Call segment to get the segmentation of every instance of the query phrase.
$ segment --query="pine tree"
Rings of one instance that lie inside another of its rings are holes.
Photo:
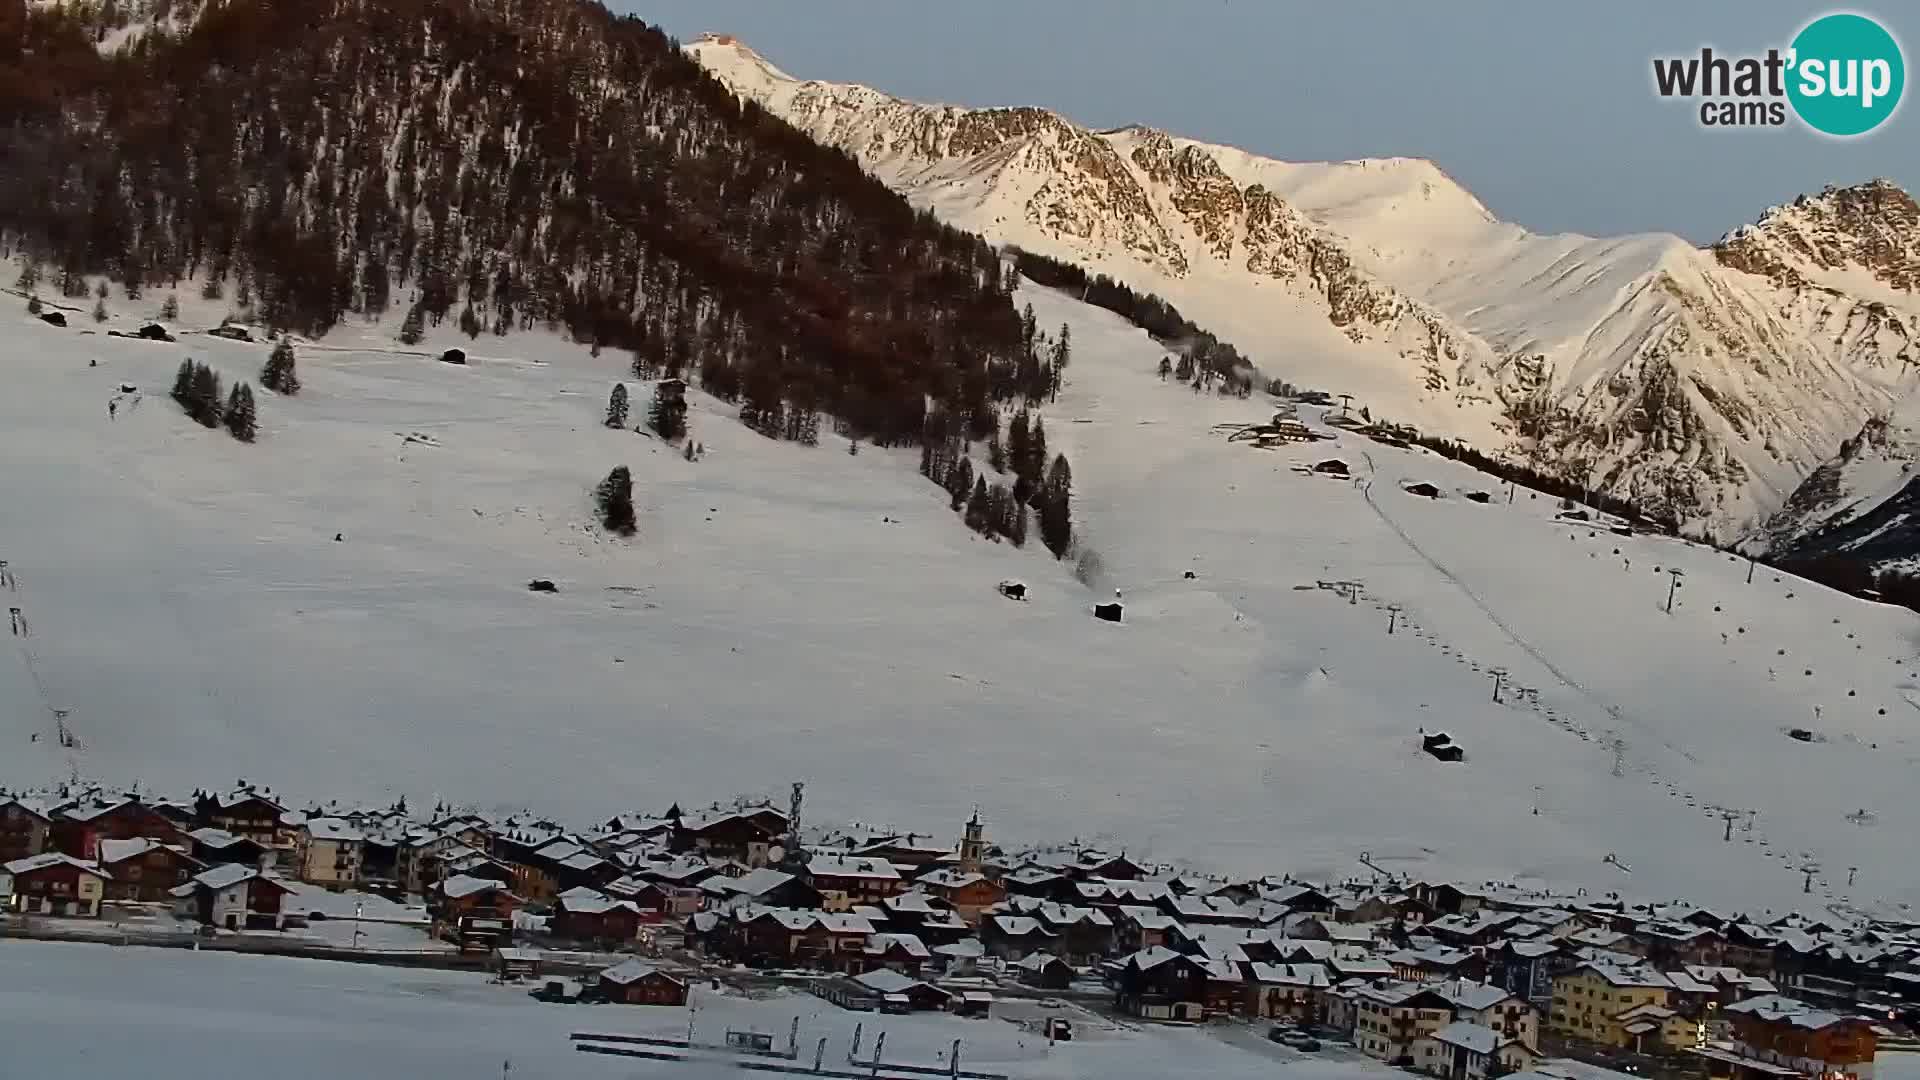
[[[999,438],[996,436],[988,442],[988,459],[990,467],[997,473],[1002,473],[1006,472],[1007,458],[1006,451]]]
[[[948,476],[947,487],[951,497],[951,509],[958,511],[962,509],[970,495],[974,481],[973,470],[969,459],[961,456]]]
[[[1027,508],[1008,492],[1009,516],[1006,532],[1008,538],[1015,547],[1022,547],[1028,538]]]
[[[92,312],[92,318],[95,323],[103,323],[108,321],[109,316],[103,300],[97,300]]]
[[[417,303],[409,309],[403,321],[399,334],[399,340],[402,344],[410,346],[419,344],[424,337],[424,312],[421,305]]]
[[[1191,381],[1194,376],[1194,360],[1190,352],[1183,352],[1174,373],[1175,378],[1183,383]]]
[[[290,396],[298,394],[301,388],[296,369],[294,348],[283,337],[274,347],[259,377],[263,387],[282,395]]]
[[[637,522],[632,499],[632,480],[629,468],[623,465],[614,468],[601,483],[596,492],[596,501],[603,525],[609,530],[623,536],[632,536],[637,530]]]
[[[222,391],[220,378],[211,368],[203,364],[196,364],[193,370],[187,410],[192,417],[204,427],[212,428],[220,425],[222,412]]]
[[[225,410],[224,423],[231,434],[239,441],[249,443],[255,441],[257,428],[255,402],[250,388],[246,383],[235,384]]]
[[[178,320],[180,316],[179,302],[176,295],[170,293],[163,303],[160,312],[161,320],[170,322]]]
[[[173,399],[184,408],[190,408],[192,397],[192,391],[196,365],[191,359],[185,359],[180,363],[170,395]]]
[[[988,533],[991,526],[991,517],[989,503],[989,494],[983,475],[975,480],[975,484],[966,504],[964,521],[968,527],[978,533]]]
[[[663,394],[657,386],[649,412],[648,424],[662,439],[671,442],[684,436],[687,432],[686,417],[686,406],[683,399],[679,399],[670,394]]]
[[[479,318],[470,304],[463,309],[458,321],[459,329],[471,339],[476,339],[484,328]],[[596,342],[594,355],[598,356],[598,346]]]
[[[97,299],[103,300],[110,295],[110,289],[108,284],[105,280],[101,280],[98,284],[95,290],[95,295]]]
[[[624,383],[616,383],[610,394],[604,421],[606,428],[624,429],[628,423],[629,413],[629,393]]]
[[[685,446],[685,452],[684,456],[686,461],[691,462],[696,461],[696,447],[694,441],[688,440]]]
[[[1057,558],[1063,558],[1072,544],[1071,507],[1071,471],[1066,456],[1060,455],[1055,458],[1037,499],[1039,514],[1039,525],[1042,541]]]
[[[27,306],[28,314],[36,316],[42,314],[43,306],[41,300],[35,295],[30,297]]]
[[[1037,491],[1041,487],[1047,466],[1047,451],[1044,427],[1042,419],[1035,416],[1029,432],[1027,456],[1025,462],[1015,462],[1016,471],[1032,491]]]
[[[849,439],[848,446],[848,456],[857,456],[859,453],[859,448],[860,444],[857,438]]]
[[[1165,382],[1173,369],[1171,360],[1163,355],[1158,367],[1158,374],[1161,381]]]

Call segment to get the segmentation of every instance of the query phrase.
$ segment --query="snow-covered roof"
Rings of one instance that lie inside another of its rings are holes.
[[[1160,931],[1178,929],[1181,925],[1177,919],[1161,912],[1156,908],[1132,905],[1126,905],[1118,908],[1122,916],[1143,930]]]
[[[659,975],[676,983],[684,984],[681,979],[639,958],[633,958],[599,972],[600,981],[621,985],[628,985],[652,975]]]
[[[99,858],[102,865],[112,864],[143,855],[156,849],[163,848],[179,852],[179,848],[164,844],[151,838],[140,837],[128,839],[103,839],[99,841]]]
[[[1022,916],[996,915],[991,918],[991,922],[996,929],[1010,937],[1021,937],[1033,934],[1040,934],[1046,936],[1056,936],[1036,919]]]
[[[915,988],[930,985],[919,980],[889,969],[878,969],[855,976],[854,980],[870,989],[883,994],[899,994]]]
[[[1124,965],[1144,972],[1173,961],[1184,959],[1192,960],[1183,954],[1162,946],[1153,946],[1134,953],[1126,958]]]
[[[190,890],[195,886],[216,891],[250,880],[272,881],[257,868],[244,864],[226,864],[209,868],[197,874],[181,888]],[[273,882],[277,887],[279,882]]]
[[[340,818],[309,818],[302,827],[313,840],[339,842],[365,842],[365,834],[358,828]]]
[[[906,933],[889,933],[874,933],[867,940],[864,951],[871,954],[880,955],[897,948],[911,957],[918,959],[926,959],[931,957],[931,951],[917,935]]]
[[[965,872],[948,868],[941,868],[927,872],[915,880],[917,884],[940,888],[956,889],[986,881],[985,875],[975,872]]]
[[[1248,966],[1254,981],[1261,984],[1323,988],[1331,985],[1331,977],[1323,966],[1316,964],[1270,964],[1254,962]]]
[[[1862,1023],[1866,1021],[1823,1009],[1795,999],[1776,994],[1764,994],[1728,1006],[1722,1011],[1753,1016],[1766,1022],[1783,1023],[1810,1030],[1820,1030],[1840,1023],[1852,1021]]]
[[[58,852],[46,852],[6,863],[4,868],[9,874],[17,876],[58,866],[67,866],[100,878],[111,880],[111,874],[98,866]]]
[[[985,955],[985,947],[978,939],[967,938],[959,941],[935,947],[933,951],[937,954],[956,959],[978,959]]]
[[[492,890],[506,888],[501,883],[493,880],[463,875],[456,875],[439,882],[438,889],[447,898],[458,899]]]
[[[1588,962],[1582,966],[1615,987],[1642,988],[1671,988],[1672,984],[1665,975],[1649,967],[1629,967],[1599,962]]]
[[[1491,1008],[1515,997],[1502,987],[1484,983],[1453,981],[1439,984],[1436,988],[1438,993],[1457,1008],[1478,1012]]]
[[[807,864],[807,874],[816,877],[850,878],[879,880],[900,880],[900,874],[891,862],[883,858],[837,855],[814,855]]]
[[[1047,951],[1042,950],[1030,954],[1014,963],[1015,968],[1032,972],[1042,972],[1048,965],[1064,963],[1062,959]]]
[[[1462,1048],[1472,1053],[1491,1054],[1498,1050],[1503,1041],[1500,1033],[1488,1028],[1468,1022],[1457,1021],[1438,1030],[1430,1037],[1442,1043]]]
[[[748,897],[761,896],[794,880],[794,875],[770,868],[758,868],[737,879],[719,879],[715,882],[721,890]]]
[[[930,896],[922,891],[913,890],[884,899],[884,904],[891,911],[902,914],[920,914],[927,915],[936,914],[941,910],[932,905]]]

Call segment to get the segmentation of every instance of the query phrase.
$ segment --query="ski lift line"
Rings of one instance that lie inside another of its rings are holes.
[[[1616,706],[1607,704],[1596,694],[1566,674],[1505,623],[1480,596],[1412,539],[1371,496],[1370,489],[1362,493],[1370,508],[1401,540],[1404,544],[1445,580],[1452,584],[1464,595],[1514,644],[1543,667],[1566,687],[1605,711],[1616,720],[1624,719],[1655,739],[1668,749],[1696,765],[1701,761],[1692,753],[1668,741]],[[1369,453],[1362,451],[1370,470],[1376,468]]]

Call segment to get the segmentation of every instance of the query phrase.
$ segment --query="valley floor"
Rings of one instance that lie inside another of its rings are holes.
[[[0,662],[0,784],[43,784],[72,772],[170,792],[246,778],[287,796],[529,808],[575,824],[732,791],[771,794],[804,779],[814,821],[875,820],[945,836],[978,805],[1000,842],[1085,841],[1231,873],[1368,874],[1367,866],[1465,880],[1492,878],[1743,908],[1920,901],[1920,874],[1903,840],[1916,832],[1916,617],[1747,568],[1707,549],[1559,523],[1546,497],[1468,501],[1489,480],[1436,457],[1355,437],[1269,451],[1226,441],[1215,425],[1266,420],[1271,404],[1200,396],[1154,376],[1161,350],[1115,317],[1031,289],[1042,327],[1073,326],[1069,389],[1045,410],[1049,443],[1073,460],[1079,535],[1101,564],[1084,585],[1036,544],[1019,551],[968,534],[905,452],[769,443],[701,397],[691,419],[704,459],[600,423],[608,390],[626,363],[531,335],[478,341],[465,368],[391,350],[381,328],[349,328],[301,354],[302,396],[261,395],[261,442],[249,447],[187,421],[165,394],[182,355],[252,381],[266,348],[193,336],[168,346],[51,329],[19,316],[0,336],[0,541],[29,630]],[[640,536],[617,542],[593,524],[589,489],[622,462],[635,471]],[[1464,763],[1440,763],[1420,752],[1421,734],[1439,729],[1467,748]],[[1329,457],[1348,464],[1353,481],[1294,471]],[[1120,626],[1089,615],[1118,588],[1127,610]],[[1008,577],[1029,584],[1027,604],[995,592]],[[1685,571],[1674,612],[1664,611],[1673,566]],[[1440,488],[1438,501],[1400,490],[1414,479]],[[1317,582],[1356,581],[1351,604]],[[529,593],[530,578],[554,579],[558,595]],[[1718,807],[1742,811],[1730,842]],[[58,745],[56,708],[77,744]]]

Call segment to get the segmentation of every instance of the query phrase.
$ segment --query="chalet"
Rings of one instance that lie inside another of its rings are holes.
[[[507,947],[493,949],[488,967],[501,981],[518,981],[524,979],[539,979],[543,963],[543,954],[536,950]]]
[[[600,997],[609,1002],[634,1005],[684,1006],[688,998],[688,985],[683,979],[636,958],[601,971],[597,978]]]
[[[1539,1015],[1530,1003],[1501,987],[1479,982],[1457,980],[1438,984],[1435,991],[1449,1004],[1455,1022],[1465,1022],[1496,1032],[1505,1040],[1515,1041],[1532,1051],[1539,1048]]]
[[[1775,946],[1778,939],[1776,934],[1762,927],[1736,921],[1728,923],[1722,931],[1722,962],[1751,975],[1770,977],[1775,973]]]
[[[168,903],[170,890],[206,868],[205,864],[192,857],[184,847],[145,838],[130,839],[104,839],[99,842],[99,866],[111,876],[105,889],[107,900]]]
[[[617,899],[582,885],[563,893],[556,899],[549,922],[549,930],[555,937],[580,942],[589,942],[615,947],[634,941],[639,935],[642,918],[639,908],[631,901]]]
[[[194,858],[207,865],[239,864],[258,867],[263,865],[269,854],[268,849],[257,842],[213,827],[204,827],[188,833],[190,852]]]
[[[1464,760],[1465,751],[1463,747],[1452,741],[1450,736],[1443,732],[1422,735],[1422,748],[1430,756],[1444,762],[1456,763]]]
[[[1407,888],[1408,894],[1425,904],[1441,915],[1469,914],[1486,905],[1483,894],[1446,882],[1435,883],[1417,882]]]
[[[6,877],[11,881],[7,907],[21,913],[90,918],[99,917],[109,875],[97,866],[60,852],[44,852],[38,855],[9,862],[4,867]]]
[[[1275,964],[1251,962],[1246,965],[1247,1012],[1253,1016],[1265,1018],[1288,1018],[1305,1023],[1318,1023],[1325,1017],[1325,995],[1333,984],[1327,970],[1319,964]]]
[[[1337,459],[1326,459],[1315,464],[1311,467],[1311,471],[1316,474],[1343,478],[1350,477],[1350,468],[1344,461]]]
[[[1121,964],[1112,981],[1116,992],[1115,1007],[1123,1013],[1148,1019],[1203,1020],[1206,1014],[1208,968],[1196,958],[1164,948],[1153,948],[1130,955]]]
[[[735,911],[720,926],[720,942],[724,955],[750,966],[799,966],[855,974],[867,968],[866,944],[875,929],[867,919],[849,914],[767,908]]]
[[[1393,967],[1389,961],[1363,948],[1336,944],[1323,959],[1323,963],[1336,980],[1389,980],[1393,978]]]
[[[1417,1040],[1434,1034],[1453,1022],[1452,1006],[1430,986],[1410,983],[1384,983],[1357,988],[1352,995],[1354,1010],[1354,1040],[1357,1047],[1369,1056],[1391,1063],[1407,1063],[1413,1061],[1413,1047]]]
[[[1057,871],[1037,866],[1024,866],[1002,877],[1001,882],[1009,895],[1019,895],[1040,898],[1049,898],[1059,896],[1059,886],[1070,881],[1065,875]]]
[[[1124,905],[1117,908],[1114,932],[1114,948],[1135,952],[1159,946],[1169,945],[1174,937],[1184,930],[1178,919],[1153,907]]]
[[[1750,975],[1732,966],[1687,965],[1681,969],[1693,981],[1712,988],[1714,992],[1713,1005],[1721,1010],[1755,996],[1778,994],[1778,989],[1771,981],[1759,976]]]
[[[953,1004],[953,995],[930,984],[895,971],[883,969],[814,984],[815,993],[845,1008],[856,1010],[898,1013],[945,1010]]]
[[[886,969],[917,976],[933,955],[927,944],[914,933],[873,933],[864,943],[865,965],[868,970]]]
[[[1758,995],[1725,1009],[1732,1031],[1731,1053],[1718,1063],[1730,1067],[1714,1074],[1731,1076],[1736,1080],[1772,1080],[1786,1071],[1816,1080],[1872,1080],[1878,1037],[1873,1024],[1865,1019],[1822,1009],[1779,995]]]
[[[435,937],[454,941],[463,952],[489,953],[493,948],[511,944],[513,915],[525,902],[502,883],[483,878],[453,876],[433,884],[427,895],[427,907],[432,920],[431,931]]]
[[[51,822],[51,841],[54,848],[80,859],[91,860],[98,858],[100,840],[150,838],[167,844],[188,845],[187,836],[171,819],[136,799],[108,800],[91,799],[54,810]]]
[[[741,810],[716,811],[703,815],[686,815],[677,821],[670,839],[670,849],[677,853],[696,852],[709,857],[731,859],[752,868],[769,866],[769,849],[786,834],[787,822],[785,814],[770,807],[759,807]]]
[[[679,910],[674,892],[656,883],[631,877],[622,877],[606,884],[602,890],[609,896],[633,903],[640,913],[643,923],[662,923],[669,915],[690,914],[700,908],[697,901],[683,911]]]
[[[1633,1012],[1645,1005],[1667,1010],[1672,984],[1663,974],[1650,968],[1586,962],[1554,980],[1553,1001],[1547,1027],[1555,1034],[1621,1049],[1659,1049],[1659,1034],[1669,1017]]]
[[[955,857],[955,851],[949,846],[942,846],[932,841],[931,837],[911,833],[900,836],[873,840],[847,853],[858,857],[885,860],[898,867],[920,869],[934,866]]]
[[[1576,961],[1562,945],[1553,941],[1514,941],[1510,940],[1487,952],[1489,980],[1534,1003],[1542,1009],[1550,1009],[1553,978],[1574,966]]]
[[[1064,990],[1068,988],[1074,976],[1073,968],[1064,960],[1050,953],[1042,951],[1030,954],[1013,964],[1014,977],[1028,986],[1051,990]]]
[[[1056,904],[1041,903],[1030,907],[1026,913],[1038,919],[1045,930],[1058,937],[1053,951],[1072,965],[1090,967],[1113,952],[1115,936],[1112,918],[1099,909]]]
[[[457,833],[424,829],[405,838],[396,846],[396,875],[404,892],[425,894],[436,883],[450,875],[444,866],[447,862],[472,854],[485,854],[484,847],[477,847]]]
[[[1262,890],[1257,894],[1259,899],[1285,908],[1292,912],[1305,913],[1332,913],[1334,900],[1326,893],[1307,885],[1294,883],[1283,883],[1276,887]]]
[[[979,873],[947,868],[928,871],[915,880],[914,887],[943,900],[969,925],[978,925],[984,911],[1008,899],[1008,889]]]
[[[983,921],[980,930],[980,939],[988,955],[1011,961],[1020,959],[1037,951],[1054,951],[1059,947],[1060,935],[1048,929],[1039,919],[1031,917],[1001,914],[989,916]]]
[[[1717,930],[1683,922],[1656,922],[1643,923],[1630,935],[1635,945],[1630,951],[1644,956],[1655,966],[1665,969],[1691,964],[1705,965],[1717,963],[1722,956],[1721,939]]]
[[[823,909],[827,906],[825,897],[814,885],[790,873],[770,868],[760,868],[738,878],[710,877],[705,884],[712,893],[729,903],[763,907],[776,907],[806,909]]]
[[[177,917],[192,919],[202,924],[230,929],[276,929],[281,926],[282,904],[289,891],[285,885],[254,867],[228,863],[205,870],[168,891]]]
[[[1425,482],[1414,482],[1401,485],[1402,489],[1410,495],[1431,499],[1436,499],[1440,497],[1440,491],[1435,485]]]
[[[1384,957],[1391,966],[1395,978],[1410,981],[1469,980],[1477,983],[1487,976],[1488,961],[1482,951],[1473,951],[1436,944],[1423,949],[1401,949]]]
[[[1455,1021],[1428,1035],[1415,1039],[1410,1049],[1413,1069],[1444,1080],[1482,1080],[1530,1068],[1537,1056],[1536,1051],[1498,1032],[1467,1021]]]
[[[949,944],[931,946],[934,956],[933,963],[936,969],[949,978],[970,978],[977,974],[979,961],[985,957],[984,949],[977,939],[967,938]]]
[[[39,855],[50,849],[52,843],[50,810],[43,804],[29,799],[15,797],[0,801],[0,864]]]
[[[815,855],[807,862],[804,876],[807,883],[820,893],[825,910],[844,912],[859,904],[877,904],[905,890],[905,884],[898,871],[888,860],[841,855]]]
[[[304,882],[320,885],[332,892],[354,888],[360,883],[365,845],[365,834],[344,820],[323,817],[307,820],[294,830],[294,863],[297,878]]]
[[[267,848],[282,847],[281,819],[286,809],[269,797],[251,788],[242,788],[226,795],[202,797],[196,805],[196,819],[202,826],[211,826],[254,841]]]

